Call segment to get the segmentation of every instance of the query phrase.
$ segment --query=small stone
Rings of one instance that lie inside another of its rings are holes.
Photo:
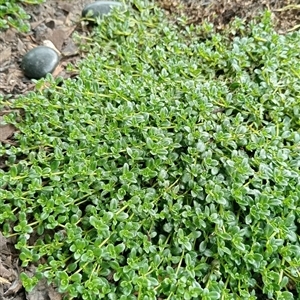
[[[25,76],[31,79],[39,79],[46,76],[46,74],[53,72],[57,66],[59,62],[60,58],[57,52],[49,47],[45,46],[38,46],[25,54],[22,60],[21,64],[21,68],[24,72]]]
[[[60,52],[50,40],[44,40],[43,42],[43,46],[45,46],[51,48],[57,52],[60,57],[61,53]]]
[[[110,14],[109,13],[113,7],[121,7],[122,5],[122,3],[115,1],[96,1],[96,2],[89,4],[84,7],[82,11],[82,17],[94,18],[101,17],[104,15]]]

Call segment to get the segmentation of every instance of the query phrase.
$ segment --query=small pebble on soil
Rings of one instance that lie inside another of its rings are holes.
[[[104,15],[106,15],[110,12],[113,7],[121,7],[122,5],[122,3],[115,1],[97,1],[95,2],[94,2],[85,6],[82,11],[82,17],[94,18],[101,17]]]
[[[38,46],[25,54],[22,60],[21,64],[21,68],[24,72],[25,76],[31,79],[39,79],[46,76],[48,73],[52,73],[58,65],[60,58],[57,52],[51,48],[46,46]]]

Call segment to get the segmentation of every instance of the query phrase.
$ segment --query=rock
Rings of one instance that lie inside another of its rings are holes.
[[[43,42],[43,46],[45,46],[51,48],[57,52],[60,57],[61,53],[60,52],[50,40],[44,40]]]
[[[57,52],[51,48],[46,46],[38,46],[25,54],[22,60],[21,64],[21,68],[24,72],[25,76],[31,79],[39,79],[46,76],[47,73],[52,73],[57,66],[59,62],[60,58]]]
[[[122,3],[115,1],[96,1],[96,2],[89,4],[84,7],[82,11],[82,17],[94,18],[98,17],[102,17],[103,15],[107,15],[111,10],[114,7],[122,7]]]

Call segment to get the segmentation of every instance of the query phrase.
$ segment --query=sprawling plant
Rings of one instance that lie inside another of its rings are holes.
[[[15,100],[12,107],[23,111],[23,115],[12,114],[5,119],[17,127],[16,145],[1,145],[0,154],[6,158],[6,167],[0,171],[0,222],[6,236],[16,235],[22,265],[37,264],[37,273],[31,278],[22,273],[23,285],[30,290],[40,278],[46,278],[70,299],[295,299],[299,299],[300,281],[300,199],[300,134],[299,130],[300,98],[300,60],[299,56],[300,36],[298,32],[284,36],[278,34],[272,29],[270,13],[266,12],[259,20],[246,25],[238,19],[223,34],[215,33],[211,25],[177,27],[166,20],[162,12],[147,2],[136,0],[126,11],[115,13],[101,21],[90,36],[82,42],[89,55],[77,66],[78,78],[63,81],[49,77],[38,82],[36,92]]]
[[[45,2],[45,0],[0,0],[0,30],[6,29],[10,27],[13,27],[22,32],[28,32],[30,29],[29,23],[27,22],[30,18],[31,17],[27,14],[22,5],[35,4],[39,4]]]

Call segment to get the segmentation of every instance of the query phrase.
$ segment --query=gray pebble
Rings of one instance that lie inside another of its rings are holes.
[[[114,7],[121,7],[122,5],[122,3],[115,1],[96,1],[96,2],[89,4],[84,7],[82,11],[82,17],[94,18],[98,17],[102,17],[103,15],[107,15],[111,10]]]
[[[59,62],[60,58],[57,52],[50,47],[42,46],[38,46],[25,54],[22,60],[21,64],[21,68],[24,72],[25,76],[31,79],[39,79],[46,76],[47,73],[52,73],[57,66]]]

